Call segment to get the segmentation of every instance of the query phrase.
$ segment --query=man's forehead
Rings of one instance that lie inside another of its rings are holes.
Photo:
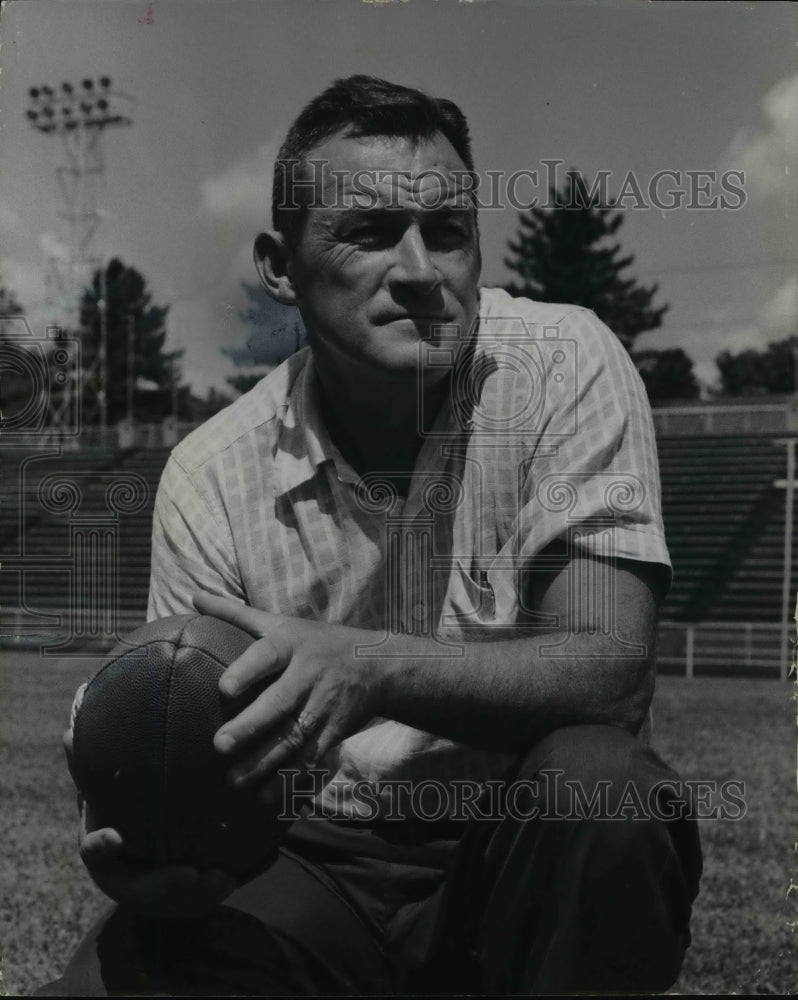
[[[473,190],[473,177],[447,139],[442,136],[417,140],[401,137],[381,137],[353,138],[339,136],[319,146],[307,157],[306,180],[311,180],[322,203],[316,207],[351,208],[414,208],[465,207],[470,203],[467,194]]]

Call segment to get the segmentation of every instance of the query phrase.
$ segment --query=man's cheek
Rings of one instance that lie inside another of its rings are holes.
[[[350,244],[335,243],[320,245],[309,269],[311,280],[316,282],[333,279],[337,272],[350,266],[357,256],[358,249]]]

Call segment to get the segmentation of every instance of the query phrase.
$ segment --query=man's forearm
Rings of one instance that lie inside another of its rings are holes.
[[[638,649],[622,647],[613,637],[558,632],[507,641],[466,643],[462,659],[433,655],[442,649],[434,641],[400,636],[395,639],[395,657],[374,659],[374,670],[380,672],[384,716],[456,741],[482,748],[511,751],[531,744],[548,732],[566,725],[597,723],[616,725],[637,732],[645,718],[653,689],[651,643],[644,644]],[[567,641],[560,656],[551,647]]]

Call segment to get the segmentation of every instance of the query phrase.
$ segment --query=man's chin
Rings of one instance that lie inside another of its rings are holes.
[[[426,386],[435,384],[447,375],[450,368],[446,358],[440,358],[440,350],[436,351],[433,343],[418,340],[404,344],[393,343],[390,350],[374,353],[367,359],[368,367],[376,379],[381,378],[417,384],[420,377]],[[430,357],[431,349],[434,353]]]

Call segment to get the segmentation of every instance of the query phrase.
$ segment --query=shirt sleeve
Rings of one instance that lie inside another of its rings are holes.
[[[172,454],[163,472],[156,497],[153,520],[149,601],[147,616],[148,621],[171,615],[194,612],[192,598],[198,591],[245,602],[245,590],[240,577],[233,539],[227,522],[198,484]]]
[[[670,583],[671,569],[662,519],[660,483],[653,422],[644,385],[627,352],[615,335],[589,310],[574,307],[559,321],[559,358],[566,357],[568,364],[560,364],[555,377],[549,369],[545,374],[546,401],[534,433],[524,442],[517,469],[518,497],[515,518],[508,532],[503,551],[512,555],[516,567],[527,565],[555,539],[564,540],[571,549],[609,558],[624,558],[662,564]]]

